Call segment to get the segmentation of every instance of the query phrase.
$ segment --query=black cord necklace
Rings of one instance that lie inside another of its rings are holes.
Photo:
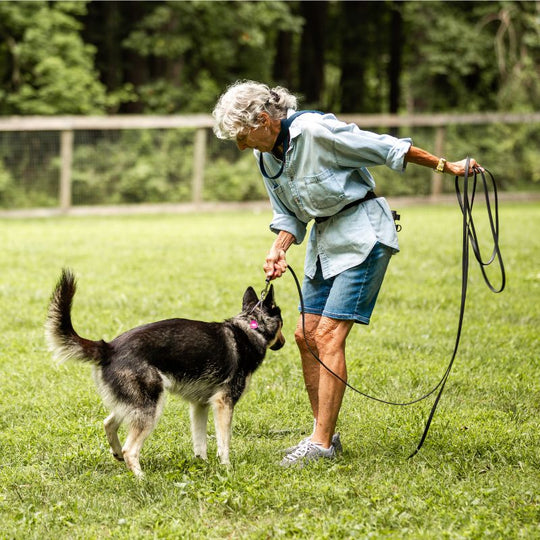
[[[274,176],[270,176],[265,169],[263,157],[263,152],[260,153],[259,158],[259,167],[262,175],[268,179],[273,180],[281,176],[285,166],[286,160],[286,156],[290,140],[289,129],[294,119],[303,114],[310,113],[325,114],[315,110],[305,110],[303,111],[299,111],[293,114],[288,118],[282,119],[280,122],[280,130],[272,151],[274,155],[281,151],[282,153],[281,165],[279,171]]]

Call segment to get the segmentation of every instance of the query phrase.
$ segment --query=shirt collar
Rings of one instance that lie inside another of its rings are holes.
[[[298,124],[299,123],[292,123],[289,129],[289,135],[291,139],[296,138],[301,132],[302,131]],[[297,111],[292,109],[288,109],[287,114],[287,118],[288,118]]]

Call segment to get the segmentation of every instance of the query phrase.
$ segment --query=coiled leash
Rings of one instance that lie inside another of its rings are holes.
[[[438,392],[432,407],[421,438],[415,450],[408,458],[415,456],[423,445],[455,360],[461,336],[465,309],[468,278],[469,258],[469,241],[476,259],[480,266],[484,280],[491,291],[495,293],[503,292],[506,281],[506,275],[499,245],[498,195],[495,180],[491,172],[486,169],[474,169],[472,189],[469,196],[469,157],[465,165],[465,175],[463,179],[463,195],[459,186],[459,177],[455,176],[455,188],[458,201],[463,216],[462,225],[462,259],[461,282],[461,297],[459,318],[456,339],[452,355],[448,365],[441,379],[431,390],[421,397],[405,402],[393,402],[376,397],[363,392],[351,385],[326,365],[312,349],[307,338],[305,328],[305,316],[304,301],[299,281],[292,267],[288,265],[296,285],[300,301],[303,336],[308,350],[315,359],[330,373],[353,391],[369,399],[385,404],[397,406],[408,406],[419,402]],[[476,229],[472,213],[478,180],[479,173],[482,181],[493,244],[493,249],[489,258],[484,261],[481,256]],[[496,260],[498,261],[501,278],[500,288],[495,288],[487,276],[485,269]],[[484,171],[488,174],[493,188],[494,210],[491,205],[487,180]]]

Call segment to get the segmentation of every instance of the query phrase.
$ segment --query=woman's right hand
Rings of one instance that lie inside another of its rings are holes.
[[[282,276],[285,272],[287,268],[286,253],[287,249],[295,242],[295,237],[289,232],[283,230],[280,231],[267,256],[263,268],[266,275],[266,278],[271,280]]]
[[[281,277],[285,272],[287,268],[286,254],[285,250],[272,246],[272,247],[266,258],[263,268],[267,278],[271,280]]]

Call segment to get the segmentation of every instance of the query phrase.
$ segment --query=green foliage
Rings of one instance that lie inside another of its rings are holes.
[[[273,38],[279,30],[299,30],[298,19],[291,15],[289,6],[282,2],[249,2],[168,2],[156,3],[156,7],[141,21],[124,42],[125,47],[137,52],[141,57],[159,59],[167,66],[164,77],[157,77],[140,87],[139,95],[146,112],[157,112],[166,113],[183,111],[206,112],[211,109],[224,86],[237,78],[270,79],[273,51]]]
[[[94,47],[83,42],[80,35],[81,24],[75,18],[85,12],[85,2],[58,2],[0,2],[0,38],[3,38],[4,47],[0,49],[1,64],[12,67],[2,74],[3,84],[0,90],[0,114],[30,114],[41,115],[64,114],[95,114],[104,112],[106,97],[105,88],[99,81],[93,66]]]
[[[537,110],[540,105],[540,87],[538,75],[538,61],[540,57],[540,27],[538,23],[538,7],[531,2],[502,2],[496,12],[486,10],[483,18],[479,23],[478,27],[488,26],[495,27],[493,45],[496,55],[498,74],[500,83],[497,95],[497,104],[499,108],[512,111],[530,111]]]
[[[76,132],[72,176],[73,201],[75,205],[112,204],[151,202],[188,202],[192,200],[193,150],[194,130],[136,130],[116,132]],[[537,191],[540,186],[540,164],[537,149],[540,142],[540,131],[536,125],[518,125],[466,126],[447,126],[444,155],[453,160],[472,155],[493,172],[501,190]],[[0,161],[3,165],[0,184],[0,206],[10,208],[58,205],[59,153],[58,134],[16,133],[0,135]],[[203,200],[208,201],[242,201],[265,200],[267,196],[256,162],[250,152],[240,153],[233,143],[221,143],[210,136],[204,175]],[[404,174],[399,174],[383,166],[371,169],[377,185],[377,192],[385,196],[427,195],[431,193],[431,170],[409,164]],[[433,148],[433,130],[429,128],[403,129],[399,136],[411,136],[415,145],[428,149]],[[443,187],[445,192],[453,192],[453,178],[445,175]]]
[[[0,160],[0,199],[3,205],[7,206],[14,205],[16,198],[15,193],[15,188],[13,178],[9,171],[6,169],[2,160]]]
[[[487,126],[453,126],[448,129],[449,134],[447,147],[448,155],[466,156],[471,155],[477,158],[489,168],[496,177],[500,188],[506,190],[536,191],[540,185],[540,156],[537,150],[540,144],[540,126],[534,124],[514,125],[494,124]]]
[[[134,130],[121,132],[117,138],[112,138],[104,133],[92,144],[78,144],[74,155],[73,194],[74,201],[85,204],[106,203],[110,204],[148,202],[180,202],[189,200],[191,192],[191,173],[193,158],[193,130]]]
[[[204,200],[229,201],[243,201],[262,200],[266,198],[267,194],[261,178],[256,168],[257,166],[251,153],[245,153],[237,160],[232,163],[223,158],[219,158],[210,162],[207,166],[205,172],[205,183]]]
[[[59,151],[59,138],[57,133],[45,132],[41,133],[31,132],[6,132],[0,134],[0,166],[4,180],[0,189],[0,206],[14,208],[38,206],[52,206],[58,203],[58,182],[59,174],[58,169],[52,161],[57,158]],[[37,175],[40,181],[35,181]]]
[[[110,456],[102,422],[107,413],[96,392],[89,365],[73,362],[56,366],[46,348],[42,332],[48,300],[63,265],[73,268],[80,282],[73,308],[74,326],[84,337],[109,340],[124,330],[149,321],[178,316],[219,321],[239,311],[245,286],[264,287],[262,263],[274,236],[267,229],[271,214],[233,213],[38,220],[4,220],[0,229],[1,258],[0,377],[0,529],[4,538],[189,538],[373,538],[377,539],[538,538],[539,532],[540,387],[538,329],[540,322],[538,263],[540,237],[522,233],[540,228],[540,205],[504,205],[501,210],[502,252],[509,271],[508,290],[495,296],[483,286],[478,267],[471,267],[465,324],[458,356],[423,450],[412,460],[406,459],[421,433],[432,400],[407,408],[387,407],[346,392],[339,424],[345,452],[340,460],[298,470],[281,470],[279,450],[302,438],[311,427],[311,416],[293,336],[298,314],[296,291],[289,273],[275,283],[276,298],[283,311],[287,345],[280,351],[270,352],[237,407],[233,427],[230,469],[218,465],[214,429],[210,423],[209,462],[203,463],[192,458],[187,404],[169,396],[161,421],[143,448],[142,463],[148,476],[140,483]],[[350,382],[379,396],[398,399],[421,394],[443,374],[451,352],[458,317],[460,264],[459,253],[461,215],[455,206],[402,209],[401,252],[392,259],[370,327],[354,327],[347,343]],[[290,248],[287,261],[301,273],[303,246]],[[488,225],[478,219],[479,232],[483,235]]]
[[[344,103],[357,112],[383,112],[388,110],[391,64],[396,52],[392,22],[398,13],[401,33],[399,44],[401,97],[400,108],[403,112],[463,111],[537,111],[540,107],[540,80],[537,73],[540,48],[537,2],[340,2],[332,2],[313,11],[324,15],[324,35],[317,36],[303,3],[276,1],[47,2],[40,0],[32,2],[0,1],[0,115],[104,114],[108,112],[133,112],[163,114],[211,111],[218,95],[235,79],[249,78],[286,84],[302,98],[302,68],[308,60],[302,53],[302,37],[312,37],[325,48],[318,57],[324,67],[325,83],[317,102],[299,105],[341,111]],[[189,133],[139,133],[110,139],[98,134],[96,148],[77,137],[74,167],[74,200],[82,204],[189,200],[191,191],[192,143]],[[471,153],[494,172],[505,189],[529,189],[539,185],[538,126],[449,127],[445,154],[455,160]],[[0,206],[56,205],[59,173],[58,147],[40,142],[51,134],[21,134],[18,148],[14,148],[1,133],[0,159],[4,168],[0,185]],[[252,159],[216,153],[207,163],[204,197],[208,200],[250,200],[266,196]],[[381,191],[388,195],[428,194],[430,172],[417,169],[401,178],[381,167],[374,172]],[[417,129],[402,136],[413,136],[415,144],[433,150],[432,134]],[[36,155],[42,158],[38,165],[32,164]]]
[[[540,52],[540,38],[535,2],[503,2],[405,2],[403,10],[410,34],[414,36],[405,49],[409,68],[406,82],[415,110],[432,111],[459,110],[464,111],[495,110],[499,109],[517,111],[537,110],[540,106],[540,84],[538,78],[538,59]]]
[[[276,79],[301,95],[312,92],[303,86],[302,73],[316,70],[301,47],[302,35],[317,40],[323,50],[311,61],[324,66],[326,84],[310,100],[309,106],[348,112],[387,112],[390,98],[390,78],[401,87],[400,108],[409,111],[537,110],[540,105],[540,85],[538,79],[539,35],[536,2],[395,2],[373,3],[333,2],[316,11],[325,17],[318,28],[323,35],[315,35],[302,3],[277,1],[207,2],[196,1],[118,2],[37,2],[0,1],[0,114],[99,114],[107,112],[177,113],[209,111],[222,90],[234,79],[248,78],[271,82]],[[392,25],[399,14],[399,36]]]

